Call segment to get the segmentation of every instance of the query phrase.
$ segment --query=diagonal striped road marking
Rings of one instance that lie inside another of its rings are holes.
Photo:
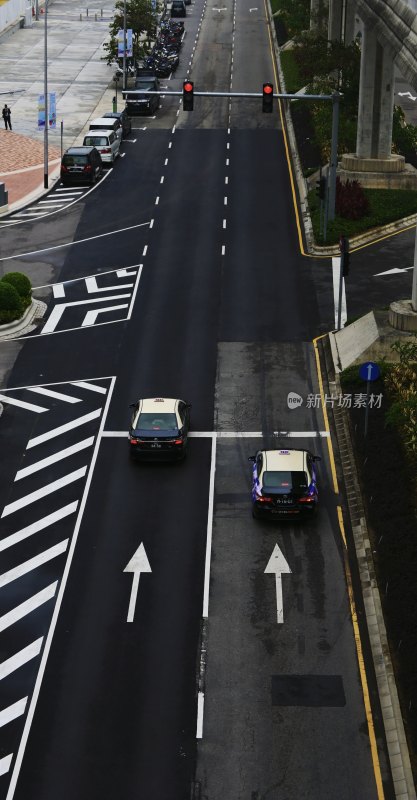
[[[87,470],[87,465],[70,473],[62,478],[52,482],[29,494],[5,506],[1,518],[7,516],[52,493],[84,477]]]
[[[25,697],[6,708],[0,711],[0,727],[2,727],[20,716],[24,713],[26,708],[28,697]]]
[[[64,518],[76,512],[78,505],[78,501],[75,501],[40,519],[26,527],[0,540],[0,552],[42,530],[44,530]]]
[[[14,754],[10,754],[2,758],[0,758],[0,776],[7,773],[9,771],[13,755]]]
[[[54,307],[47,321],[42,330],[42,334],[51,333],[54,331],[60,320],[66,308],[72,308],[89,304],[102,303],[122,299],[130,299],[131,295],[129,292],[129,294],[109,295],[108,297],[100,298],[93,298],[86,300],[75,301],[68,303],[59,304]]]
[[[128,289],[134,287],[134,283],[126,283],[117,285],[113,285],[105,287],[98,287],[97,281],[95,277],[89,277],[85,279],[86,288],[88,293],[102,293],[110,291],[116,291],[120,289]],[[132,277],[136,276],[132,272]]]
[[[102,410],[101,408],[96,410],[46,432],[32,439],[28,442],[27,449],[34,447],[49,440],[100,417]]]
[[[58,581],[56,581],[47,587],[34,595],[5,614],[0,617],[0,632],[4,630],[36,609],[53,598],[55,594],[58,583]]]
[[[1,680],[31,660],[39,655],[44,637],[42,636],[0,664],[0,680]]]
[[[107,390],[107,388],[88,382],[83,381],[79,381],[77,382],[72,382],[72,385],[88,390],[99,393],[104,394],[106,394]]]
[[[96,323],[97,317],[101,314],[108,313],[114,311],[128,308],[130,304],[120,304],[116,305],[110,306],[100,309],[92,310],[88,311],[84,318],[82,322],[82,327],[92,326]]]
[[[24,575],[65,552],[68,545],[69,539],[66,539],[32,558],[18,565],[12,569],[0,575],[0,587],[2,587]]]
[[[69,403],[74,404],[82,401],[81,399],[63,393],[55,391],[45,387],[39,386],[37,387],[29,387],[27,391],[40,394],[45,396],[63,401]]]
[[[49,409],[20,400],[11,396],[0,394],[0,402],[3,402],[7,404],[16,406],[31,411],[38,413],[42,413],[48,411]]]
[[[79,452],[93,445],[94,441],[94,437],[92,436],[62,450],[58,452],[18,471],[15,477],[15,482],[58,462]]]

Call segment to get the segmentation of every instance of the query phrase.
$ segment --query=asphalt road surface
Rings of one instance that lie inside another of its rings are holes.
[[[64,210],[2,229],[3,268],[26,271],[48,308],[43,323],[21,341],[2,343],[3,385],[0,448],[1,548],[1,623],[0,800],[114,800],[246,799],[251,800],[369,800],[393,796],[371,666],[360,667],[347,587],[345,551],[338,518],[339,497],[323,411],[312,339],[334,327],[334,292],[330,264],[302,257],[279,114],[262,115],[259,101],[195,98],[195,110],[187,115],[167,96],[155,120],[137,120],[124,154],[102,183]],[[177,89],[186,73],[205,90],[259,92],[263,81],[275,79],[264,6],[207,4],[197,0],[187,10],[187,33],[176,77],[166,83]],[[290,444],[311,449],[322,457],[319,469],[320,512],[313,524],[267,525],[250,517],[250,456],[258,448]],[[136,465],[128,455],[129,404],[141,396],[181,397],[192,402],[192,432],[188,458],[181,464]],[[277,544],[290,569],[282,578],[281,619],[275,576],[264,572]],[[288,393],[297,392],[305,402],[296,410],[287,406]],[[139,581],[128,565],[136,553],[141,560]],[[363,701],[366,686],[372,702]]]

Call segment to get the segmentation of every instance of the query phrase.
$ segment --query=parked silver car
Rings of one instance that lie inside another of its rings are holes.
[[[120,151],[120,139],[113,130],[97,130],[89,133],[84,137],[83,146],[92,146],[96,148],[100,154],[103,162],[113,164]]]

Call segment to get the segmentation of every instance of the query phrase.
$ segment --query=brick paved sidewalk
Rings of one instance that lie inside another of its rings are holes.
[[[8,194],[9,207],[13,204],[23,199],[38,187],[43,186],[44,172],[44,147],[42,142],[9,130],[0,130],[0,182],[5,184]],[[49,174],[59,166],[60,160],[60,150],[51,145],[48,149],[48,170]]]

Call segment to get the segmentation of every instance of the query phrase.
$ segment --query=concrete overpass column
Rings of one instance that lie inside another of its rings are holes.
[[[356,4],[355,0],[346,0],[345,21],[344,43],[348,46],[355,40],[355,28],[356,8]]]
[[[375,33],[365,24],[362,49],[359,100],[357,141],[356,154],[361,158],[387,159],[391,154],[392,130],[392,119],[394,99],[394,67],[392,55],[379,43]]]
[[[344,6],[345,0],[330,0],[329,4],[328,27],[328,41],[343,41],[343,28]]]
[[[310,0],[310,30],[322,30],[324,26],[325,19],[327,6],[325,0]],[[330,4],[333,0],[329,0]]]

